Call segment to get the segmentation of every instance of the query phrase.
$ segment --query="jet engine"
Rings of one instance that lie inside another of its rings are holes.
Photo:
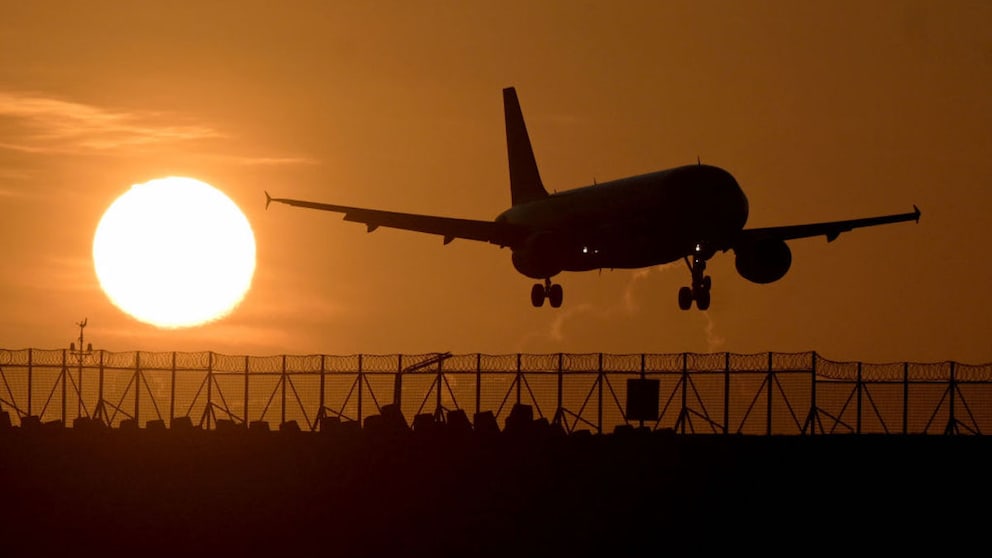
[[[791,252],[785,241],[772,238],[766,238],[734,247],[736,269],[741,276],[750,281],[761,284],[770,283],[781,279],[791,267]]]
[[[512,256],[512,262],[517,271],[528,277],[536,279],[546,279],[558,274],[562,271],[561,253],[563,244],[555,234],[541,232],[531,235],[526,241],[523,246],[513,251]]]

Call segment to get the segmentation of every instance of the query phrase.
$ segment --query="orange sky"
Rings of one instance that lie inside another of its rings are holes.
[[[989,362],[992,327],[992,264],[986,252],[992,201],[992,6],[986,2],[61,2],[0,0],[0,230],[3,236],[1,348],[61,348],[79,335],[74,323],[88,317],[87,341],[107,350],[211,350],[231,354],[325,353],[702,352],[816,351],[832,360]],[[690,281],[686,266],[560,275],[566,301],[561,309],[530,307],[530,280],[514,272],[507,249],[383,228],[372,234],[334,214],[277,206],[264,211],[264,195],[490,220],[509,204],[501,92],[509,84],[517,87],[543,178],[549,189],[560,190],[701,160],[731,171],[750,197],[752,227],[861,217],[923,209],[922,222],[853,231],[829,245],[821,238],[793,241],[793,270],[780,282],[756,286],[737,276],[731,252],[712,259],[713,303],[708,313],[679,311],[676,290]],[[105,208],[132,184],[167,175],[193,176],[223,189],[246,213],[255,231],[259,258],[252,288],[235,313],[208,326],[168,332],[136,322],[114,307],[98,287],[91,258],[92,235]]]

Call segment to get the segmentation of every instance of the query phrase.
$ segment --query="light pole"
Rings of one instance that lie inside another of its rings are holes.
[[[77,390],[78,394],[77,403],[77,417],[81,417],[85,408],[83,404],[83,364],[85,357],[91,355],[93,351],[92,344],[84,345],[84,329],[87,324],[87,317],[80,322],[75,323],[79,328],[79,347],[77,351],[75,343],[70,343],[70,353],[76,357],[78,365],[78,381]]]

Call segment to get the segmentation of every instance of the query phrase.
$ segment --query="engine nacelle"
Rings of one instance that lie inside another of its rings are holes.
[[[747,280],[761,284],[769,283],[779,280],[787,273],[791,266],[791,251],[784,241],[777,239],[763,239],[755,242],[742,245],[734,248],[736,258],[735,263],[738,273]]]
[[[535,279],[547,279],[563,271],[560,256],[562,249],[562,244],[556,236],[550,233],[536,233],[527,239],[523,246],[513,251],[512,256],[512,262],[516,270],[525,276]]]

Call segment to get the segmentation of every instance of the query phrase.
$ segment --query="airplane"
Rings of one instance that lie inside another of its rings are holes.
[[[686,165],[549,194],[542,182],[515,88],[507,87],[503,92],[511,206],[491,221],[407,213],[273,197],[266,193],[266,210],[272,202],[343,214],[343,220],[365,224],[369,233],[384,226],[442,236],[445,246],[456,238],[486,242],[510,249],[512,264],[521,275],[540,281],[531,288],[531,304],[540,308],[546,299],[554,309],[563,305],[563,287],[551,280],[561,273],[608,269],[635,269],[685,260],[690,273],[690,285],[678,289],[678,306],[688,311],[694,302],[699,310],[707,310],[711,303],[711,277],[705,273],[707,261],[719,252],[734,251],[737,272],[747,280],[763,285],[781,279],[791,267],[792,253],[786,241],[824,235],[828,242],[856,228],[919,220],[921,212],[914,204],[912,212],[848,220],[745,229],[749,211],[748,199],[734,177],[723,168],[699,163]]]

